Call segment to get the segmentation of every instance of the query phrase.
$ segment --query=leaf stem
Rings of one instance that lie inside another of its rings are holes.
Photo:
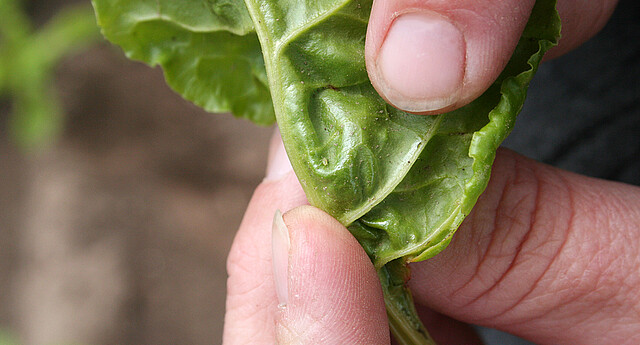
[[[431,337],[423,325],[421,325],[420,329],[416,329],[409,324],[401,311],[391,303],[386,303],[387,311],[391,333],[392,333],[397,343],[401,345],[437,345]]]
[[[409,278],[409,268],[401,258],[388,263],[377,271],[382,285],[390,328],[393,335],[398,344],[403,345],[437,345],[431,337],[422,323],[417,313],[410,290],[407,288],[406,283]]]

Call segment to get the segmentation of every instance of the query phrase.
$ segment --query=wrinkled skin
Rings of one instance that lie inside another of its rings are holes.
[[[455,319],[500,329],[541,344],[636,344],[640,339],[640,292],[640,261],[640,188],[581,176],[538,163],[507,150],[500,150],[493,171],[491,182],[447,249],[432,259],[413,264],[410,284],[425,324],[438,344],[481,344],[471,330]],[[378,286],[367,283],[375,277],[375,271],[346,229],[314,207],[294,208],[307,201],[294,174],[272,166],[277,172],[262,183],[255,192],[235,241],[228,260],[228,297],[224,344],[273,344],[277,332],[281,344],[343,344],[356,338],[353,329],[364,329],[370,337],[376,337],[370,344],[388,344],[388,334],[378,332],[384,326],[384,309],[378,305],[377,315],[369,308],[366,317],[362,315],[360,301],[363,295],[374,305],[383,299]],[[289,266],[290,292],[312,290],[313,298],[303,294],[285,308],[279,308],[273,280],[270,243],[273,211],[293,209],[283,217],[292,237],[290,262],[306,262],[305,266]],[[331,241],[331,259],[307,256],[327,249],[326,241]],[[342,284],[348,276],[359,277]],[[327,281],[326,275],[335,276],[335,280]]]
[[[480,343],[464,325],[448,317],[501,329],[539,343],[636,344],[640,333],[638,282],[639,254],[640,190],[636,187],[584,177],[540,164],[506,150],[500,150],[497,155],[489,186],[448,247],[439,255],[427,261],[413,264],[410,284],[426,325],[440,344]],[[358,338],[350,329],[335,326],[349,321],[348,325],[371,330],[378,344],[388,343],[387,335],[376,333],[373,321],[382,316],[353,319],[358,307],[352,298],[368,294],[372,303],[381,298],[379,290],[356,283],[339,290],[318,288],[314,299],[330,298],[348,302],[342,304],[322,303],[311,306],[303,299],[278,310],[268,246],[252,245],[253,249],[264,254],[264,261],[244,258],[248,238],[262,234],[264,241],[270,241],[272,212],[276,207],[285,210],[306,201],[293,175],[275,167],[283,164],[272,164],[271,171],[279,171],[263,183],[256,192],[229,258],[229,309],[225,334],[225,344],[255,343],[237,332],[255,331],[261,334],[257,343],[272,343],[276,337],[281,343],[315,343],[338,344]],[[558,6],[563,18],[563,39],[553,55],[568,51],[595,33],[605,23],[616,1],[589,2],[561,1]],[[343,255],[342,265],[310,260],[308,267],[289,267],[289,282],[298,288],[311,285],[332,286],[309,273],[323,270],[342,276],[354,271],[367,278],[366,261],[362,252],[336,241],[334,255]],[[314,208],[296,208],[284,217],[292,238],[299,232],[329,235],[346,234],[345,230]],[[259,282],[236,270],[238,266],[262,268],[264,279]],[[291,248],[300,247],[311,253],[318,243],[292,241]],[[314,323],[299,323],[295,315],[313,315]],[[383,25],[371,25],[369,35],[373,32],[385,36]],[[250,294],[235,294],[240,285],[253,287]],[[250,315],[256,315],[251,322],[241,322],[239,315]],[[374,8],[372,19],[389,14]],[[368,63],[376,58],[375,51],[368,50]],[[258,296],[263,301],[258,308],[251,307]],[[297,251],[290,249],[290,260],[295,260]],[[441,314],[423,310],[427,306]],[[464,8],[465,1],[454,2]],[[369,71],[371,79],[375,79],[375,72]],[[490,78],[476,82],[491,83]],[[374,274],[370,265],[368,278]],[[429,5],[437,2],[414,2]]]

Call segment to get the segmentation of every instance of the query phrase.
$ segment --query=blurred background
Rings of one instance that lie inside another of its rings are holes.
[[[225,258],[253,189],[262,180],[271,128],[261,128],[228,115],[210,115],[182,99],[165,85],[161,71],[126,59],[119,49],[102,40],[95,26],[88,0],[0,0],[0,345],[31,344],[220,344],[223,321],[226,277]],[[632,0],[623,0],[611,23],[594,40],[565,57],[544,64],[531,87],[529,99],[506,146],[534,158],[579,173],[640,185],[640,30],[638,5]],[[526,343],[493,330],[483,330],[484,336],[495,344]]]
[[[0,28],[7,25],[10,3],[19,4],[33,25],[33,33],[20,41],[25,42],[42,33],[65,11],[78,11],[64,21],[82,23],[90,12],[93,28],[76,26],[65,53],[47,70],[38,71],[39,62],[11,71],[17,82],[0,84],[0,255],[0,343],[10,334],[24,344],[220,344],[223,320],[226,277],[225,258],[254,187],[262,180],[271,128],[261,128],[228,115],[209,115],[168,89],[160,71],[126,59],[119,49],[100,39],[88,1],[38,0],[26,1],[0,0]],[[0,60],[5,70],[14,63],[35,60],[50,50],[51,40],[27,57],[14,57],[23,44],[11,46],[6,32],[0,32],[0,55],[12,49],[11,61]],[[31,98],[48,99],[37,109],[21,107],[20,101],[42,103]],[[29,85],[18,85],[29,78],[43,81],[45,88]]]

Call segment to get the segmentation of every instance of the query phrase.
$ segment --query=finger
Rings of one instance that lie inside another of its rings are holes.
[[[278,344],[389,344],[389,331],[382,292],[375,269],[363,249],[347,229],[332,217],[316,208],[309,206],[303,206],[286,213],[283,219],[275,219],[274,236],[274,247],[282,250],[283,254],[278,256],[275,252],[274,268],[276,272],[289,272],[276,280],[281,302],[276,328]]]
[[[462,344],[467,345],[481,345],[483,342],[473,328],[469,325],[434,311],[421,305],[417,305],[416,308],[421,319],[426,328],[434,340],[437,345],[458,345]]]
[[[450,1],[426,0],[375,0],[372,10],[367,35],[365,54],[369,74],[372,84],[387,101],[396,107],[410,112],[430,114],[453,110],[470,102],[484,92],[496,79],[509,59],[527,22],[534,0],[472,0]],[[597,0],[591,1],[561,0],[559,5],[564,26],[561,46],[571,49],[589,38],[603,26],[613,10],[616,0]],[[567,50],[556,50],[556,55]]]
[[[531,0],[437,1],[411,0],[376,0],[372,10],[366,44],[366,55],[370,77],[374,86],[392,105],[413,112],[440,112],[461,106],[478,97],[496,78],[507,62],[519,38],[535,1]]]
[[[267,176],[254,193],[233,244],[227,262],[228,273],[226,311],[223,341],[224,345],[249,344],[258,344],[273,345],[275,337],[274,324],[274,317],[278,302],[273,276],[271,241],[273,216],[276,210],[286,211],[306,203],[305,195],[287,160],[279,134],[276,132],[272,141]]]
[[[593,1],[577,0],[558,0],[557,7],[562,23],[562,36],[557,47],[552,48],[544,58],[552,58],[561,55],[574,49],[591,38],[603,28],[615,10],[618,0],[597,0]]]
[[[639,258],[640,251],[640,188],[576,175],[537,163],[509,151],[501,151],[496,161],[489,186],[446,250],[432,259],[413,265],[411,286],[415,293],[416,300],[452,317],[468,322],[501,329],[539,343],[568,344],[640,344],[640,290]]]

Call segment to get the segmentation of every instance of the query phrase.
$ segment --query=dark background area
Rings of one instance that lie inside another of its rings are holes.
[[[543,64],[531,84],[525,108],[519,116],[514,130],[506,141],[505,145],[527,156],[561,168],[595,177],[640,185],[640,3],[632,0],[622,0],[606,27],[595,37],[576,50],[566,55]]]
[[[606,27],[596,36],[576,50],[554,60],[543,63],[530,86],[525,106],[518,118],[514,129],[503,145],[524,155],[557,167],[594,177],[640,185],[640,3],[634,0],[622,0]],[[530,343],[493,330],[481,329],[486,339],[497,345],[526,344]]]
[[[226,254],[254,187],[262,180],[270,131],[226,115],[210,115],[183,100],[165,85],[161,71],[127,60],[118,49],[103,42],[82,53],[67,58],[56,70],[56,88],[67,114],[64,131],[57,143],[37,153],[24,155],[7,136],[7,123],[11,108],[10,99],[0,99],[0,327],[18,335],[22,344],[220,344],[224,310]],[[622,1],[611,23],[593,40],[567,56],[544,64],[531,86],[529,99],[506,146],[533,158],[583,174],[640,185],[640,29],[638,3],[633,0]],[[31,15],[42,23],[63,4],[81,1],[43,0],[27,2]],[[488,333],[499,344],[506,344],[502,334]]]

